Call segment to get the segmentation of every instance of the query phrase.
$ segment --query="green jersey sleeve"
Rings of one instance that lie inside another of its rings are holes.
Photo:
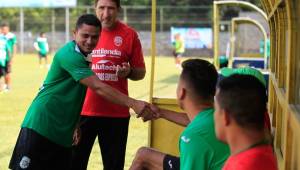
[[[70,74],[75,81],[78,81],[84,78],[94,75],[93,71],[89,68],[88,62],[84,60],[84,56],[81,54],[74,52],[73,55],[69,55],[66,57],[60,57],[60,63],[62,68]]]
[[[211,165],[213,158],[213,154],[212,150],[208,144],[200,137],[194,136],[190,138],[190,140],[186,143],[182,142],[181,144],[186,146],[183,146],[184,150],[183,153],[180,153],[180,162],[183,162],[183,164],[180,164],[180,169],[185,170],[194,169],[201,170],[205,170],[212,169]]]
[[[12,39],[11,40],[11,44],[14,45],[17,43],[17,39],[15,35],[14,35]]]

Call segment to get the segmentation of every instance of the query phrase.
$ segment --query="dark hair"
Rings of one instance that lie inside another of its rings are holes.
[[[40,35],[41,36],[46,33],[44,32],[40,32],[39,36]]]
[[[193,96],[197,98],[198,100],[199,98],[204,102],[213,102],[213,98],[215,94],[218,75],[218,74],[214,65],[209,62],[205,60],[199,59],[190,59],[183,62],[182,65],[183,71],[182,69],[181,77],[187,84],[189,89],[192,91]]]
[[[101,23],[95,15],[91,14],[84,14],[82,15],[81,15],[78,19],[76,23],[76,30],[77,30],[84,24],[93,26],[98,27],[101,29]]]
[[[9,23],[7,22],[2,22],[0,26],[1,27],[9,27]]]
[[[117,8],[121,8],[120,0],[110,0],[116,3]],[[95,0],[95,4],[94,2],[95,5],[96,7],[99,0]]]
[[[221,108],[226,110],[231,117],[236,121],[239,126],[256,130],[262,130],[264,127],[264,115],[267,110],[267,99],[266,90],[264,86],[258,79],[253,76],[249,75],[244,75],[234,74],[220,81],[217,86],[219,91],[217,96],[217,100]]]

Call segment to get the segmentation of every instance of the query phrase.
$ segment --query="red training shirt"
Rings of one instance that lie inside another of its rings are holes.
[[[101,33],[100,38],[96,47],[92,53],[92,69],[97,76],[105,83],[113,87],[123,93],[128,95],[128,85],[127,78],[121,78],[116,75],[116,71],[117,65],[123,66],[122,65],[123,62],[128,62],[132,68],[145,68],[145,65],[142,50],[141,44],[137,34],[133,29],[126,25],[118,21],[117,22],[116,27],[112,30],[102,29]],[[94,92],[88,88],[81,115],[92,116],[115,117],[129,117],[129,108],[112,103],[108,101]]]
[[[223,170],[278,170],[277,163],[275,156],[273,152],[272,146],[268,145],[261,145],[247,150],[235,155],[229,157],[222,169]]]

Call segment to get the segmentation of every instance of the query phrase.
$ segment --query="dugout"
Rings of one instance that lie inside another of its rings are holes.
[[[179,137],[184,127],[175,124],[166,120],[158,119],[159,120],[151,121],[149,131],[149,146],[155,148],[161,151],[175,155],[179,155],[179,148],[178,143]],[[162,108],[176,111],[180,111],[175,98],[164,98],[153,96],[154,83],[155,61],[156,51],[155,46],[156,34],[156,12],[155,14],[156,8],[156,2],[152,0],[152,34],[151,55],[152,59],[151,70],[150,95],[150,102]],[[213,37],[214,39],[214,62],[218,69],[219,62],[218,64],[218,60],[219,48],[219,43],[218,39],[219,35],[219,17],[219,13],[217,10],[216,5],[214,5],[214,25],[213,29],[214,33]],[[256,11],[258,11],[266,20],[267,16],[263,11],[257,7],[247,2],[242,1],[241,4],[244,5],[249,6]],[[219,4],[223,3],[228,4],[240,5],[239,1],[215,1]]]
[[[268,57],[270,57],[266,54],[268,53],[267,48],[267,44],[268,40],[267,33],[263,26],[257,21],[248,17],[235,17],[231,19],[230,49],[229,63],[228,67],[231,68],[246,67],[244,66],[255,68],[261,71],[268,85],[269,80],[268,61]],[[238,24],[249,24],[253,25],[259,29],[263,36],[263,41],[264,43],[263,48],[263,52],[264,52],[262,57],[258,55],[258,56],[236,56],[235,53],[235,45],[238,41],[235,34],[237,27]]]
[[[270,28],[270,39],[271,45],[270,64],[268,69],[269,73],[269,99],[268,108],[271,116],[274,139],[274,148],[278,161],[279,169],[286,170],[295,170],[300,168],[300,135],[297,130],[300,129],[300,40],[300,0],[261,0],[262,10],[245,1],[214,1],[214,37],[218,37],[219,27],[219,5],[223,3],[229,5],[249,5],[264,15]],[[170,153],[178,153],[178,136],[182,129],[158,120],[150,123],[149,145],[159,150]],[[152,58],[150,92],[150,102],[162,107],[177,110],[178,108],[174,99],[165,99],[153,96],[153,83],[154,73],[155,55],[156,9],[156,0],[152,0],[152,49],[151,54]],[[219,56],[218,49],[219,49],[217,41],[214,41],[214,62],[216,66],[220,66],[216,56]]]
[[[267,48],[267,42],[268,36],[267,38],[267,33],[263,26],[257,21],[248,17],[233,17],[231,21],[231,25],[230,44],[230,50],[229,63],[229,67],[234,68],[240,67],[238,66],[241,65],[245,65],[251,67],[253,67],[266,70],[267,68],[268,63]],[[258,56],[259,57],[247,56],[249,57],[240,56],[236,56],[235,53],[235,45],[238,41],[235,34],[238,24],[250,24],[255,26],[260,30],[263,35],[264,47],[264,53],[262,57]]]

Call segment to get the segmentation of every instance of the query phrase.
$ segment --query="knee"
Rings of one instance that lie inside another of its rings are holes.
[[[140,147],[136,153],[135,157],[132,163],[130,168],[128,169],[131,170],[140,170],[145,169],[146,160],[147,160],[146,156],[148,152],[149,152],[147,147],[141,147],[141,149]]]
[[[150,149],[146,147],[142,147],[140,148],[139,148],[136,154],[136,159],[141,160],[145,159],[150,152]]]

